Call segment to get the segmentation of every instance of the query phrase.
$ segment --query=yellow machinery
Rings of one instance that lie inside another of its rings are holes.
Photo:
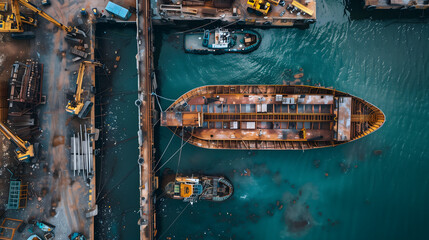
[[[30,24],[36,26],[34,19],[25,17],[21,15],[19,9],[20,5],[21,5],[31,10],[39,15],[57,26],[68,33],[72,33],[85,35],[85,33],[75,27],[66,26],[59,22],[39,8],[27,0],[11,0],[11,9],[12,13],[7,16],[0,15],[0,32],[20,32],[18,33],[24,32],[23,23]]]
[[[0,122],[0,132],[9,140],[14,144],[15,144],[17,148],[16,147],[15,152],[19,161],[28,161],[32,158],[34,157],[34,146],[27,141],[24,141],[11,131],[4,123]]]
[[[308,8],[297,1],[293,0],[291,4],[292,6],[296,7],[310,16],[312,16],[314,13],[314,11]]]
[[[260,14],[267,15],[270,9],[271,4],[268,2],[264,0],[249,0],[247,1],[248,7],[248,11],[250,11],[249,8],[255,12],[255,13]]]
[[[76,83],[76,91],[74,95],[74,99],[68,102],[68,103],[66,107],[66,111],[74,115],[79,115],[79,114],[84,106],[84,103],[81,95],[82,95],[83,90],[82,85],[84,75],[86,66],[86,64],[93,64],[97,66],[102,66],[102,64],[97,62],[84,61],[79,65],[78,75]]]
[[[280,0],[269,0],[267,1],[275,5],[276,6],[278,6],[280,2]]]
[[[0,2],[0,12],[7,12],[8,6],[7,2]]]

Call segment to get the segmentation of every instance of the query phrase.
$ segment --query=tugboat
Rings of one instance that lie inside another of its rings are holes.
[[[217,202],[224,201],[231,197],[233,193],[233,187],[231,182],[224,177],[220,176],[202,176],[198,177],[194,176],[189,177],[183,176],[176,176],[171,175],[166,177],[168,179],[164,189],[167,196],[173,199],[179,199],[185,202],[195,203],[199,200],[205,200]]]
[[[255,31],[251,30],[231,30],[219,28],[214,29],[216,30],[206,30],[188,33],[185,34],[184,39],[184,46],[185,52],[189,53],[200,54],[207,54],[211,53],[215,54],[232,53],[247,53],[251,52],[255,50],[259,47],[261,41],[261,37],[259,33]]]
[[[168,109],[161,113],[161,126],[165,126],[188,143],[199,147],[213,149],[236,149],[255,150],[259,149],[294,150],[303,150],[337,146],[360,139],[380,129],[386,119],[384,113],[374,105],[353,95],[330,88],[299,85],[215,85],[200,87],[192,90],[179,97]]]

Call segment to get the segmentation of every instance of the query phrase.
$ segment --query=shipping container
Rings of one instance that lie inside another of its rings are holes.
[[[106,9],[107,12],[123,20],[128,20],[131,16],[131,12],[127,9],[123,7],[119,6],[119,5],[109,1],[105,9]]]

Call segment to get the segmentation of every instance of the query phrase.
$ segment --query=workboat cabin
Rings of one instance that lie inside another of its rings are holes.
[[[197,88],[183,95],[165,111],[161,113],[161,125],[168,127],[177,135],[184,138],[184,140],[199,147],[221,149],[281,149],[300,150],[334,146],[356,140],[373,132],[381,127],[386,119],[381,110],[369,103],[352,95],[328,88],[307,86],[263,85],[241,86],[208,86]]]
[[[194,176],[188,177],[181,176],[177,176],[172,178],[166,177],[172,179],[168,181],[164,188],[166,195],[173,199],[179,199],[184,201],[193,203],[199,200],[206,200],[219,202],[220,201],[224,201],[229,198],[230,198],[233,193],[233,187],[231,182],[225,178],[221,176],[202,176],[198,177]]]
[[[252,30],[233,30],[218,28],[214,30],[204,30],[190,33],[186,33],[184,37],[184,46],[185,52],[189,53],[202,54],[207,54],[211,53],[215,54],[232,53],[248,53],[257,49],[259,46],[261,39],[260,34]]]

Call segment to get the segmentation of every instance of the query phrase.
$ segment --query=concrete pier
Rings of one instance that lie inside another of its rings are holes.
[[[248,0],[229,0],[187,1],[173,1],[177,4],[173,4],[168,0],[151,0],[151,6],[153,14],[153,22],[155,25],[176,26],[185,26],[191,22],[206,21],[232,25],[268,27],[304,27],[316,22],[316,0],[284,0],[284,5],[276,4],[274,0],[265,0],[271,4],[269,12],[265,15],[255,13],[255,11],[249,10]],[[297,8],[288,10],[288,6],[293,8],[293,5],[300,6],[302,9]]]
[[[140,116],[139,117],[139,134],[140,156],[139,160],[140,168],[140,218],[139,222],[140,226],[140,240],[153,239],[156,234],[155,221],[155,215],[153,195],[154,187],[154,176],[152,174],[153,151],[154,147],[153,138],[153,98],[151,94],[156,88],[155,79],[153,72],[152,30],[152,25],[150,13],[150,0],[137,0],[136,9],[139,14],[136,20],[137,24],[137,48],[138,52],[137,57],[138,81],[139,99],[135,102],[139,107]]]

